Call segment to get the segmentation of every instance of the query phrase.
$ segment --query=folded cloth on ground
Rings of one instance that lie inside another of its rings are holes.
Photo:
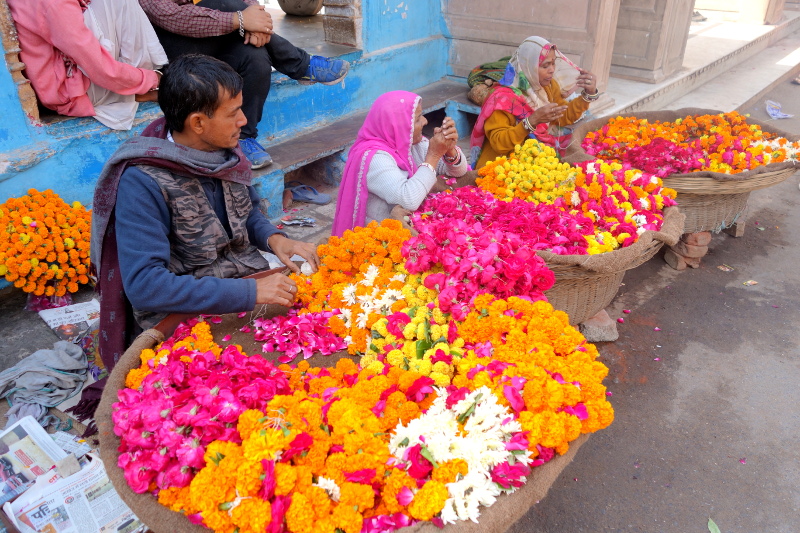
[[[6,397],[11,407],[6,415],[8,418],[7,427],[26,415],[33,415],[44,427],[51,421],[46,416],[48,408],[56,406],[80,391],[88,373],[88,363],[86,355],[80,347],[67,341],[57,341],[52,350],[46,349],[38,350],[21,361],[15,366],[0,373],[0,397]]]

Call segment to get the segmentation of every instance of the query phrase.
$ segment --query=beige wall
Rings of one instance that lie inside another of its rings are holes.
[[[621,0],[621,3],[613,51],[611,72],[613,76],[656,83],[677,71],[682,65],[695,0]]]
[[[510,0],[500,1],[444,0],[445,18],[453,40],[450,61],[455,76],[466,76],[476,65],[510,55],[527,36],[539,35],[558,45],[563,52],[581,66],[598,75],[600,91],[605,89],[608,79],[620,0]],[[592,109],[603,108],[602,102],[597,102]]]

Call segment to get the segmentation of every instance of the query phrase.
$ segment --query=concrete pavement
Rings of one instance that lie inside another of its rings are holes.
[[[712,518],[723,533],[792,533],[800,530],[800,418],[800,272],[800,192],[797,173],[782,184],[752,193],[745,236],[715,235],[700,268],[677,272],[668,267],[660,255],[627,274],[618,296],[608,310],[613,318],[625,316],[618,342],[598,344],[602,359],[611,368],[607,383],[616,414],[614,424],[590,437],[542,501],[533,507],[511,532],[563,533],[627,531],[665,533],[707,532],[708,518]],[[783,103],[784,112],[798,114],[794,119],[777,121],[775,126],[800,135],[800,86],[785,82],[766,97]],[[760,107],[747,110],[761,120],[768,118]],[[730,273],[716,268],[723,264],[735,268]],[[758,285],[742,285],[751,279]]]

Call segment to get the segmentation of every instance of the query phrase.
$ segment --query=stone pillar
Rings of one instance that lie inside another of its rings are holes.
[[[611,71],[612,76],[653,83],[657,83],[680,69],[682,64],[695,0],[621,0],[621,4],[613,51]]]
[[[362,34],[361,0],[324,0],[325,13],[323,15],[323,25],[326,42],[362,48],[363,43]]]
[[[616,31],[620,0],[506,0],[502,2],[477,2],[473,0],[449,0],[443,4],[446,23],[453,42],[450,51],[450,66],[455,76],[466,77],[472,68],[480,64],[511,55],[527,36],[539,35],[556,44],[570,59],[598,76],[600,90],[604,91],[607,85],[611,63],[612,50]],[[592,112],[596,113],[613,104],[613,100],[605,95],[592,105]]]

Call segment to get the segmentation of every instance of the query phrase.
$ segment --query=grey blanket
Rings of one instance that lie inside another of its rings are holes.
[[[0,373],[0,398],[6,397],[11,407],[7,413],[8,420],[7,427],[26,415],[34,416],[44,427],[49,424],[50,418],[46,416],[48,408],[56,406],[80,391],[87,377],[88,371],[87,357],[80,347],[67,341],[57,341],[52,350],[45,349],[39,350],[22,360],[15,366]]]

